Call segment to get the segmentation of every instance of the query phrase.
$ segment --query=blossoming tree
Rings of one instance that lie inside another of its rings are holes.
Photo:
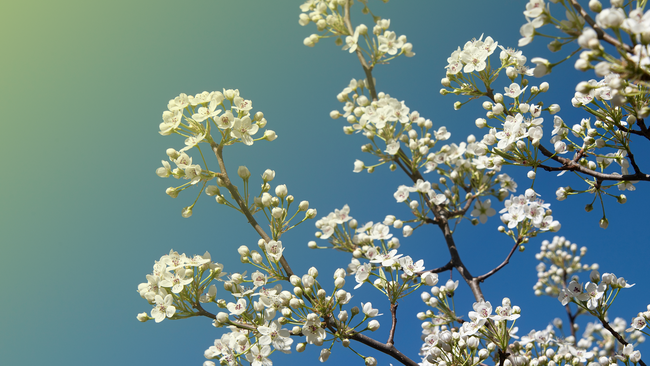
[[[361,150],[374,157],[354,162],[354,172],[387,168],[405,176],[404,184],[396,188],[394,200],[409,207],[410,217],[387,216],[366,224],[355,221],[347,205],[315,221],[317,241],[308,242],[311,249],[333,248],[351,254],[347,268],[333,269],[333,278],[318,275],[326,269],[313,267],[306,273],[294,273],[283,239],[296,226],[319,216],[306,200],[297,202],[284,184],[276,184],[274,170],[261,172],[261,188],[253,187],[249,168],[228,169],[224,151],[238,143],[261,149],[258,142],[276,140],[275,131],[266,128],[264,113],[253,110],[253,103],[234,89],[187,95],[183,93],[168,102],[159,134],[184,136],[185,147],[168,149],[157,175],[185,182],[167,189],[169,197],[197,194],[193,202],[182,210],[182,217],[189,218],[203,193],[242,216],[259,236],[258,249],[240,246],[237,253],[252,273],[234,271],[215,261],[210,254],[189,256],[172,251],[158,259],[137,291],[154,308],[137,316],[141,322],[204,316],[225,332],[205,352],[205,365],[223,364],[271,365],[274,351],[289,353],[314,348],[323,362],[338,348],[347,348],[369,366],[377,364],[376,355],[382,353],[405,365],[604,365],[618,363],[646,365],[635,346],[644,341],[650,307],[630,316],[631,322],[609,321],[608,311],[620,291],[632,286],[612,273],[599,274],[597,265],[581,263],[586,250],[554,234],[561,226],[533,186],[538,174],[574,172],[580,188],[558,187],[557,200],[580,194],[592,195],[603,206],[602,229],[609,225],[604,208],[610,198],[625,204],[624,190],[634,190],[637,183],[650,180],[637,163],[631,141],[650,139],[645,119],[650,113],[648,103],[650,12],[644,12],[645,1],[612,0],[609,9],[596,0],[583,7],[575,0],[531,0],[525,7],[519,48],[548,35],[552,51],[575,48],[555,62],[536,57],[529,60],[520,50],[502,45],[489,36],[471,40],[450,54],[440,93],[466,99],[454,103],[456,109],[477,99],[487,112],[475,120],[476,127],[485,131],[481,140],[471,135],[460,143],[445,143],[451,136],[445,127],[436,125],[403,102],[378,89],[372,70],[398,57],[416,55],[406,37],[391,30],[391,21],[371,13],[366,0],[355,4],[372,17],[372,25],[354,24],[351,15],[352,0],[309,0],[300,7],[299,24],[316,27],[317,32],[303,41],[310,48],[324,38],[334,38],[337,45],[358,58],[365,78],[352,80],[336,98],[344,105],[329,116],[345,120],[344,133],[368,140]],[[558,320],[543,330],[532,330],[517,338],[513,323],[525,313],[506,297],[494,308],[480,285],[507,266],[513,254],[538,235],[549,236],[541,245],[535,294],[555,297],[566,310],[571,334],[562,335]],[[494,223],[497,203],[502,224],[498,229],[513,244],[508,256],[489,271],[478,275],[462,261],[453,235],[465,218],[474,225]],[[592,71],[599,78],[579,83],[571,103],[585,114],[581,121],[570,126],[561,117],[559,100],[547,106],[541,99],[551,88],[542,78],[559,64],[571,60],[579,71]],[[411,333],[422,345],[419,354],[404,354],[395,344],[399,301],[416,292],[424,304],[417,315],[423,330]],[[400,239],[427,225],[440,229],[448,254],[446,259],[413,258],[400,253]],[[372,287],[391,310],[384,325],[391,330],[386,341],[376,339],[371,333],[380,328],[379,313],[371,301],[350,303],[353,292],[363,286]],[[466,319],[453,302],[460,281],[439,282],[438,273],[456,271],[476,298]],[[593,316],[592,330],[578,338],[575,322],[578,315]],[[520,190],[507,171],[526,169],[529,188]],[[377,352],[363,355],[355,349],[358,342]],[[216,160],[217,170],[207,169],[209,159]],[[554,17],[563,8],[567,19]],[[602,341],[594,343],[594,332],[599,332]]]

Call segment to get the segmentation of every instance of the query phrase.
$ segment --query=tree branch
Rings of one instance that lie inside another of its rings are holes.
[[[439,273],[444,272],[450,270],[452,270],[454,267],[451,261],[449,262],[443,266],[435,269],[427,270],[414,273],[419,276],[423,275],[422,274],[430,272],[431,273]]]
[[[454,267],[458,271],[469,286],[476,300],[477,301],[485,300],[480,287],[479,281],[473,277],[467,268],[463,263],[457,249],[447,220],[443,219],[438,225],[443,233],[451,258],[450,262]]]
[[[403,364],[409,366],[418,366],[420,365],[403,354],[392,345],[384,344],[380,342],[366,336],[360,333],[357,333],[349,338],[366,345],[390,356],[397,360]]]
[[[603,325],[620,343],[624,346],[628,345],[628,342],[624,341],[626,340],[610,326],[609,323],[602,319],[599,319]],[[642,366],[646,366],[646,365],[643,360],[639,360],[639,364]]]
[[[480,282],[483,282],[488,278],[493,275],[508,264],[510,259],[514,253],[521,243],[522,239],[518,238],[515,244],[512,248],[505,260],[498,266],[492,270],[485,274],[477,277],[476,280]]]
[[[218,176],[222,181],[224,185],[240,208],[242,212],[246,217],[249,223],[265,242],[267,243],[272,240],[257,222],[251,213],[246,204],[242,199],[238,192],[237,187],[233,185],[228,176],[223,158],[223,145],[218,145],[213,141],[211,141],[211,147],[217,158],[220,169]],[[287,277],[291,277],[294,273],[283,255],[280,259],[280,263],[287,275]]]
[[[571,159],[561,157],[545,148],[543,145],[539,144],[538,147],[540,152],[544,155],[561,164],[561,167],[552,167],[544,165],[538,165],[546,171],[575,171],[595,178],[602,181],[650,181],[650,175],[639,172],[632,174],[620,175],[600,173],[582,166]]]
[[[391,304],[391,308],[392,322],[391,330],[390,331],[388,340],[386,344],[390,346],[394,345],[394,336],[396,328],[397,322],[397,317],[396,313],[398,305],[398,303],[393,303],[395,304]]]
[[[378,100],[376,89],[372,75],[372,66],[368,66],[368,65],[362,53],[361,49],[357,46],[356,53],[358,58],[360,62],[366,76],[367,86],[371,96],[372,100]],[[346,1],[346,4],[344,6],[344,23],[350,35],[354,34],[354,30],[351,23],[350,15],[350,11],[351,1]]]
[[[580,5],[577,0],[570,0],[571,4],[574,8],[585,20],[596,32],[599,39],[603,40],[617,48],[622,49],[630,54],[632,51],[629,45],[625,44],[621,44],[617,39],[606,33],[602,30],[590,16],[586,12]]]

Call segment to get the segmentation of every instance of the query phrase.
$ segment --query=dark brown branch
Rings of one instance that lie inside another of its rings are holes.
[[[357,333],[349,338],[366,345],[390,356],[397,360],[403,364],[409,366],[418,366],[420,365],[403,354],[392,345],[384,344],[366,336],[359,333]]]
[[[600,320],[603,325],[620,343],[624,346],[628,345],[628,344],[622,336],[613,329],[611,327],[608,322],[601,319]],[[642,366],[646,366],[646,365],[643,360],[639,360],[639,364]]]
[[[395,342],[395,330],[397,327],[397,303],[393,303],[395,304],[390,304],[390,314],[393,318],[393,323],[390,328],[390,333],[388,336],[388,341],[385,343],[390,346],[391,346],[396,343]]]
[[[493,275],[508,264],[510,259],[514,253],[521,243],[522,239],[523,238],[518,238],[515,244],[512,248],[505,260],[498,266],[492,270],[487,273],[476,278],[479,282],[483,282],[488,278]]]
[[[538,147],[540,152],[544,155],[561,164],[561,167],[552,167],[544,165],[537,165],[547,171],[575,171],[595,178],[601,181],[650,181],[650,175],[639,172],[632,174],[620,175],[600,173],[582,166],[571,159],[561,157],[545,148],[543,145],[539,144]]]
[[[574,324],[575,324],[575,320],[578,314],[579,313],[573,314],[572,315],[571,310],[569,305],[568,303],[565,307],[567,313],[568,319],[569,317],[571,333],[575,340],[576,336],[576,332]]]
[[[451,257],[450,261],[454,267],[460,274],[469,286],[477,302],[485,299],[480,288],[479,280],[472,276],[467,267],[463,263],[459,254],[450,229],[447,220],[443,219],[438,225],[442,232],[444,237]]]
[[[574,8],[596,32],[599,39],[603,40],[617,48],[622,49],[626,52],[631,53],[633,52],[629,45],[625,44],[621,44],[617,39],[608,34],[604,32],[581,6],[577,0],[570,0],[571,4]]]
[[[641,172],[635,160],[634,156],[632,152],[628,150],[628,155],[631,165],[632,165],[635,172],[635,174],[639,174]]]
[[[469,209],[475,198],[473,195],[470,199],[469,198],[463,208],[460,209],[455,211],[449,211],[448,217],[456,217],[465,215],[465,214]]]
[[[201,304],[197,302],[198,303],[193,304],[193,307],[198,310],[198,315],[204,316],[212,319],[216,319],[216,315],[213,314],[205,310],[204,309],[201,305]]]
[[[419,276],[420,276],[425,273],[439,273],[444,272],[450,270],[452,270],[454,267],[451,261],[449,262],[443,266],[435,269],[427,270],[414,273]]]

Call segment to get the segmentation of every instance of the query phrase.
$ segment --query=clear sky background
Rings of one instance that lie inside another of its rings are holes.
[[[324,39],[314,48],[305,47],[302,40],[316,29],[297,25],[300,1],[195,0],[183,1],[34,1],[3,4],[0,14],[0,66],[0,107],[4,114],[0,139],[5,162],[0,183],[0,222],[3,289],[0,304],[0,363],[4,365],[202,365],[204,352],[221,333],[208,319],[138,323],[135,314],[152,310],[136,291],[157,258],[173,249],[189,255],[210,251],[215,260],[226,265],[226,272],[243,271],[235,248],[243,244],[254,246],[257,240],[244,218],[203,196],[190,219],[182,219],[180,211],[194,200],[194,192],[171,199],[164,192],[172,183],[154,175],[168,147],[182,148],[182,138],[159,136],[158,125],[169,100],[180,94],[236,88],[262,112],[279,137],[276,141],[234,146],[226,150],[226,161],[233,174],[238,165],[247,165],[255,178],[268,168],[276,170],[275,184],[284,183],[297,200],[309,200],[321,217],[347,203],[358,222],[380,221],[389,213],[409,217],[391,195],[400,184],[410,184],[403,175],[381,169],[372,175],[352,173],[354,159],[372,161],[359,150],[366,139],[342,134],[343,121],[329,119],[329,111],[342,108],[335,96],[354,78],[364,77],[357,58]],[[452,133],[452,142],[464,141],[467,134],[483,135],[472,122],[484,114],[479,102],[454,112],[455,97],[438,94],[448,55],[456,48],[484,33],[506,46],[516,48],[525,1],[392,1],[388,4],[372,0],[371,6],[376,15],[391,19],[391,30],[407,35],[417,56],[399,59],[375,70],[379,90],[390,94]],[[628,322],[650,302],[646,265],[649,252],[647,234],[647,184],[640,183],[625,205],[607,202],[610,228],[599,230],[600,209],[585,214],[583,208],[592,198],[583,196],[557,203],[554,193],[557,186],[580,185],[573,176],[541,173],[537,185],[563,225],[560,234],[590,249],[584,261],[601,263],[601,272],[613,272],[637,286],[620,294],[610,317],[623,316]],[[536,279],[534,255],[547,234],[529,242],[525,253],[516,253],[511,264],[484,284],[484,293],[495,307],[505,295],[522,308],[519,335],[545,327],[553,318],[566,316],[556,299],[534,297],[532,289]],[[456,237],[462,257],[474,274],[485,273],[504,260],[512,242],[495,231],[500,222],[496,216],[480,227],[463,224]],[[349,255],[306,248],[315,231],[312,220],[285,236],[286,256],[296,272],[302,273],[317,263],[324,279],[349,263]],[[547,77],[552,89],[542,100],[562,105],[561,117],[570,125],[585,117],[569,104],[576,82],[595,77],[590,73],[578,75],[569,64]],[[427,227],[402,242],[402,253],[424,259],[427,269],[441,266],[449,260],[440,232]],[[396,346],[416,360],[421,326],[414,313],[425,309],[417,295],[401,301]],[[389,327],[388,304],[363,287],[351,301],[356,305],[369,299],[385,314],[377,337],[384,341]],[[319,347],[309,347],[305,354],[273,355],[275,364],[295,365],[317,361]],[[456,302],[460,314],[467,314],[473,301],[468,287],[462,284]],[[522,49],[529,58],[550,55],[542,41]],[[349,362],[353,354],[339,347],[332,358]],[[521,170],[513,173],[522,191],[529,183]],[[356,349],[369,356],[376,353],[361,346]],[[357,14],[353,22],[371,22]]]

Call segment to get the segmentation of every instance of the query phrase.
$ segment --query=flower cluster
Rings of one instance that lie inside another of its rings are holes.
[[[505,208],[498,212],[502,214],[501,219],[507,225],[509,229],[520,228],[520,232],[527,232],[534,228],[544,231],[550,230],[554,232],[559,230],[561,226],[557,220],[553,220],[553,216],[550,213],[550,205],[537,197],[540,196],[532,189],[527,189],[524,195],[515,196],[512,194],[511,198],[505,201]]]
[[[541,262],[536,266],[538,279],[533,288],[537,296],[546,295],[553,297],[558,297],[563,290],[568,284],[567,280],[578,273],[584,271],[590,271],[599,269],[599,264],[585,264],[581,263],[587,251],[587,247],[583,246],[579,248],[578,245],[567,240],[564,237],[556,236],[551,241],[545,240],[542,242],[540,252],[536,254],[536,259]]]
[[[302,12],[299,16],[299,25],[304,26],[314,23],[318,31],[324,34],[313,34],[305,38],[303,43],[309,47],[314,47],[321,38],[336,37],[336,45],[343,45],[342,49],[352,53],[358,50],[362,50],[370,54],[372,65],[387,62],[400,55],[411,57],[415,55],[412,44],[408,42],[406,36],[402,35],[398,37],[395,32],[389,30],[391,20],[374,17],[375,25],[370,34],[368,27],[364,24],[360,24],[353,29],[345,25],[345,8],[347,1],[333,0],[309,0],[299,7]],[[373,47],[368,50],[363,49],[360,44],[360,37],[365,40],[366,45]],[[369,10],[364,3],[364,12]]]
[[[448,64],[446,67],[448,74],[458,74],[461,70],[465,73],[480,72],[484,70],[487,66],[486,60],[496,50],[498,43],[488,36],[483,42],[482,35],[478,40],[468,41],[461,51],[460,47],[455,51],[451,55],[447,60]]]
[[[190,257],[172,250],[168,254],[163,256],[153,265],[153,273],[146,276],[147,282],[137,286],[141,297],[145,299],[154,306],[151,312],[151,316],[156,322],[160,322],[166,318],[172,318],[177,311],[177,307],[172,304],[176,303],[179,308],[181,316],[186,315],[188,309],[182,304],[190,293],[199,289],[202,293],[209,282],[220,277],[223,266],[211,261],[211,255],[207,252],[201,256],[197,255]],[[201,302],[208,302],[213,300],[217,289],[213,285],[210,289],[208,295],[201,298]],[[195,282],[203,277],[204,272],[208,274],[207,278],[199,285]],[[142,316],[140,320],[147,321],[148,317]],[[188,289],[188,285],[194,283],[192,289]]]
[[[187,152],[196,147],[200,154],[206,167],[205,157],[201,151],[200,144],[208,143],[215,152],[220,148],[240,142],[249,146],[259,140],[273,141],[277,137],[274,131],[266,130],[263,136],[257,139],[252,138],[260,128],[266,127],[267,122],[262,112],[251,115],[252,102],[241,97],[238,89],[224,89],[223,92],[217,91],[200,93],[193,96],[182,93],[168,102],[168,110],[163,113],[163,121],[159,127],[161,135],[177,134],[185,137],[185,147],[179,150],[170,148],[165,152],[171,161],[162,161],[162,166],[155,171],[157,175],[164,178],[171,177],[190,181],[178,187],[170,187],[165,191],[171,198],[176,198],[180,192],[203,181],[203,188],[211,180],[218,177],[219,173],[211,171],[194,162]],[[209,191],[210,195],[217,195],[217,202],[226,203],[225,198],[219,194],[217,186],[212,186]],[[193,205],[183,208],[182,217],[191,217],[195,201]],[[170,162],[177,166],[173,170]],[[219,132],[213,136],[214,129]]]

